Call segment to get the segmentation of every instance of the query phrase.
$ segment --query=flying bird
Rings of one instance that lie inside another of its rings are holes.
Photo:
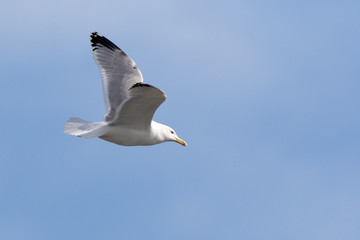
[[[79,118],[71,118],[65,123],[64,132],[71,135],[86,138],[99,138],[120,145],[128,146],[145,145],[152,145],[168,141],[173,141],[185,146],[187,145],[185,141],[178,137],[175,131],[170,127],[152,120],[154,114],[156,110],[166,99],[165,93],[159,89],[143,82],[143,78],[139,69],[131,58],[117,46],[105,37],[94,31],[90,36],[91,44],[95,61],[100,69],[102,82],[104,99],[106,110],[103,122],[88,122]]]

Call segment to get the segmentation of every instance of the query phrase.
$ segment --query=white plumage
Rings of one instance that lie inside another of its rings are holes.
[[[94,57],[95,61],[100,68],[103,88],[104,99],[106,110],[106,114],[104,117],[104,122],[97,122],[93,123],[77,118],[71,118],[65,123],[64,132],[71,135],[87,138],[93,138],[97,137],[121,145],[129,146],[140,145],[151,145],[167,141],[174,141],[186,146],[186,142],[179,138],[173,129],[165,125],[152,121],[153,116],[157,108],[166,100],[166,96],[163,91],[148,84],[144,84],[142,75],[135,62],[113,43],[106,38],[95,32],[91,34],[91,45],[93,49]]]

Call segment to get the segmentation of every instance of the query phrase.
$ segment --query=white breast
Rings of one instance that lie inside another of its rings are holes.
[[[144,130],[133,129],[133,128],[122,127],[118,125],[114,126],[108,125],[107,128],[107,133],[99,138],[120,145],[126,146],[147,145],[152,145],[157,144],[161,142],[163,142],[158,139],[154,138],[151,128]]]

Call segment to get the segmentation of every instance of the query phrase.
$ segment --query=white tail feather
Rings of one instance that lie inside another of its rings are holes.
[[[106,123],[102,122],[96,122],[92,123],[78,118],[70,118],[65,124],[64,128],[64,132],[70,135],[78,136],[79,137],[92,138],[99,137],[105,134],[106,132]]]

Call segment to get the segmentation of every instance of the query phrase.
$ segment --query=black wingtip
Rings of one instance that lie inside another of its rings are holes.
[[[131,86],[129,90],[130,90],[137,87],[154,87],[150,85],[145,83],[139,82],[137,83],[135,83],[132,87]]]
[[[96,32],[92,32],[90,36],[90,43],[91,41],[92,50],[94,51],[100,47],[105,47],[109,49],[115,51],[113,50],[117,50],[115,49],[122,50],[113,43],[105,37],[101,35],[100,35]]]

